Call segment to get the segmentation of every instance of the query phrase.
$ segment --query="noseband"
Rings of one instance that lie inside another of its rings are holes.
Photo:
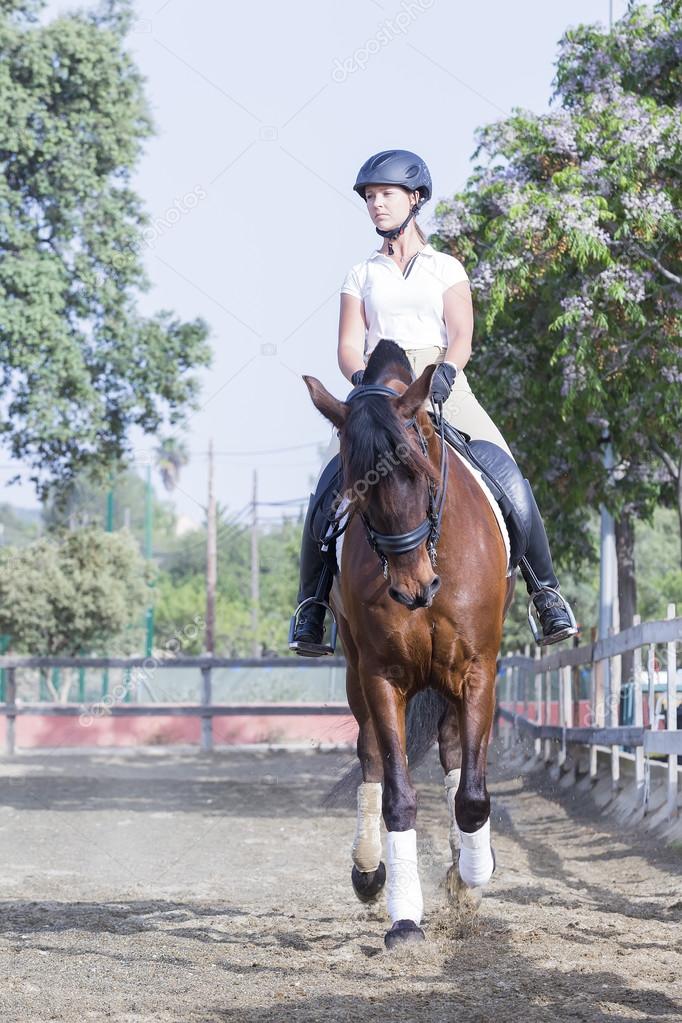
[[[388,565],[387,554],[402,554],[410,552],[425,542],[432,566],[436,565],[437,545],[440,537],[442,516],[447,488],[448,469],[447,454],[444,438],[444,425],[442,415],[442,407],[439,403],[438,412],[439,431],[441,444],[440,483],[439,489],[429,480],[428,508],[426,517],[417,527],[405,533],[399,534],[383,534],[372,528],[364,512],[360,512],[370,545],[380,560],[384,577],[388,579]],[[399,393],[392,388],[376,384],[360,384],[352,390],[345,400],[347,404],[365,397],[376,395],[399,397]],[[407,429],[411,427],[415,429],[423,454],[428,458],[428,445],[415,416],[404,423]]]

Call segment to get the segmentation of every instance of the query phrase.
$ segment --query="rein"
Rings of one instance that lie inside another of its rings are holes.
[[[420,524],[410,531],[400,534],[383,534],[373,528],[364,512],[360,512],[370,546],[377,555],[380,561],[384,578],[388,578],[388,565],[387,554],[402,554],[410,552],[425,542],[432,565],[436,565],[437,545],[440,538],[442,518],[447,489],[448,473],[447,451],[444,436],[444,423],[442,415],[442,405],[438,403],[437,413],[441,446],[440,477],[440,488],[436,487],[430,479],[428,485],[429,493],[427,514]],[[346,399],[346,404],[373,395],[397,397],[400,393],[384,385],[360,384],[352,390]],[[406,428],[415,428],[423,454],[428,457],[428,449],[426,441],[415,417],[405,422]]]

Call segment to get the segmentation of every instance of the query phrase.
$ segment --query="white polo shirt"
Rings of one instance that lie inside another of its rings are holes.
[[[461,262],[449,254],[439,252],[428,242],[415,256],[405,276],[393,259],[375,249],[367,259],[350,268],[339,290],[363,300],[367,326],[365,337],[365,357],[369,356],[381,337],[391,339],[406,349],[418,349],[433,346],[447,348],[448,342],[443,305],[443,293],[454,284],[470,280]]]

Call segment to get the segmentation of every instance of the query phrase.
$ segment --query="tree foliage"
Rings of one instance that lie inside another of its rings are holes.
[[[144,549],[145,521],[145,511],[147,498],[146,482],[134,469],[129,468],[110,475],[106,482],[93,481],[84,475],[80,475],[67,484],[48,490],[43,505],[43,522],[49,532],[58,533],[67,529],[76,529],[88,526],[105,526],[109,494],[113,501],[113,530],[128,528],[138,543],[140,550]],[[160,555],[175,548],[178,543],[174,533],[176,517],[173,505],[168,501],[162,500],[152,491],[152,512],[154,553]]]
[[[257,638],[262,654],[288,654],[288,623],[295,606],[298,584],[301,523],[287,521],[278,527],[261,530],[259,541],[259,625]],[[254,641],[251,616],[251,551],[249,529],[222,520],[218,530],[218,581],[216,599],[216,653],[225,656],[250,656]],[[167,557],[156,588],[155,617],[160,644],[169,636],[182,632],[187,623],[205,609],[205,580],[206,532],[202,530],[184,536],[176,551]],[[192,652],[200,652],[202,637],[194,639]]]
[[[558,560],[566,565],[592,558],[593,541],[584,526],[588,507],[604,503],[616,516],[624,510],[647,517],[659,501],[672,502],[682,446],[682,373],[680,275],[682,233],[679,172],[682,156],[680,65],[682,29],[678,2],[665,0],[652,8],[632,4],[610,34],[592,25],[569,30],[560,42],[553,98],[561,108],[542,115],[516,109],[511,116],[480,129],[474,158],[483,157],[463,191],[439,206],[435,245],[458,256],[469,267],[482,333],[475,348],[470,370],[482,399],[506,435],[537,491]],[[601,437],[607,425],[617,461],[613,471],[604,470]]]
[[[137,292],[149,289],[140,254],[142,232],[148,218],[129,181],[152,126],[140,74],[123,44],[133,11],[128,0],[111,0],[93,12],[74,12],[41,25],[36,16],[44,4],[15,0],[0,7],[0,390],[3,406],[0,436],[13,456],[26,462],[41,494],[53,481],[68,482],[85,469],[103,474],[128,454],[130,429],[136,426],[149,433],[179,421],[196,399],[197,383],[192,371],[208,363],[207,326],[201,319],[183,323],[168,309],[144,319],[136,310]]]
[[[124,630],[139,619],[148,594],[146,568],[133,538],[125,531],[110,533],[91,527],[64,534],[61,538],[43,537],[28,545],[18,548],[0,547],[0,632],[11,636],[11,651],[36,655],[74,655],[86,653],[111,653],[114,647],[123,652],[129,649]]]

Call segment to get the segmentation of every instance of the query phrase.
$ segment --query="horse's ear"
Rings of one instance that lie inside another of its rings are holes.
[[[429,364],[420,375],[401,395],[395,402],[396,410],[400,416],[406,419],[412,418],[425,402],[429,396],[432,376],[436,368],[436,364]]]
[[[304,375],[303,377],[314,405],[337,429],[341,429],[345,423],[349,410],[347,405],[335,398],[316,377]]]

